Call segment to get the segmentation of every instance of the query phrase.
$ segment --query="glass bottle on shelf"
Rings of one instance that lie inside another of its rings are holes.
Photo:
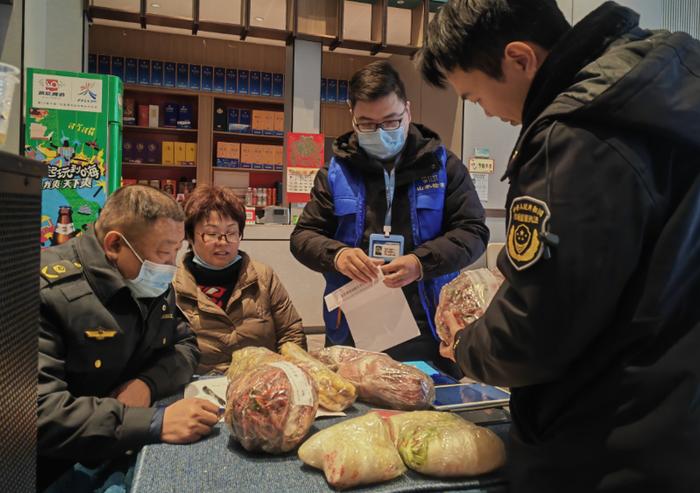
[[[248,187],[246,192],[245,199],[245,206],[248,207],[252,207],[253,195],[252,187]]]

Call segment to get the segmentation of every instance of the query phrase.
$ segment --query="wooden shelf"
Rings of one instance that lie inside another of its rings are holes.
[[[195,134],[199,131],[196,129],[188,129],[168,127],[150,127],[134,125],[123,125],[123,130],[134,130],[150,132],[157,133],[176,133]]]
[[[158,86],[152,86],[136,84],[124,84],[124,90],[128,91],[152,93],[195,97],[200,96],[210,96],[219,99],[233,100],[254,102],[273,103],[284,106],[284,97],[260,96],[256,96],[232,94],[218,92],[179,88],[170,88]]]
[[[197,166],[187,165],[168,165],[152,163],[145,164],[137,163],[122,163],[123,169],[168,169],[189,170],[196,171]]]
[[[260,173],[272,173],[281,174],[284,172],[282,171],[269,170],[251,169],[233,168],[229,168],[213,166],[212,168],[215,172],[219,171],[232,172]]]
[[[218,136],[237,137],[257,139],[268,141],[282,142],[285,138],[283,136],[279,136],[259,135],[253,134],[232,132],[222,131],[213,131],[213,134]]]

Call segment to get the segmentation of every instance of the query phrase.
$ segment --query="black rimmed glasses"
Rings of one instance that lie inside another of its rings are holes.
[[[205,244],[209,244],[218,241],[223,238],[225,242],[229,243],[233,243],[237,242],[240,238],[239,232],[234,232],[230,233],[223,234],[217,233],[201,233],[200,236],[202,240]]]
[[[386,131],[391,131],[396,130],[400,128],[402,123],[403,117],[406,112],[406,108],[404,108],[398,119],[385,120],[385,121],[378,123],[370,122],[366,122],[358,123],[353,114],[353,123],[359,132],[364,133],[371,133],[376,131],[380,128]]]

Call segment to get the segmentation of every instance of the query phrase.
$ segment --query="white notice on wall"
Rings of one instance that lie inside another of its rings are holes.
[[[488,202],[488,194],[489,174],[485,173],[470,173],[473,182],[478,196],[481,202],[485,203]]]

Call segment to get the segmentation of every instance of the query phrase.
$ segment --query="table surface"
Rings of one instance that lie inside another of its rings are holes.
[[[231,437],[227,426],[221,421],[210,436],[199,442],[188,445],[157,444],[145,446],[138,455],[131,489],[132,493],[191,492],[253,492],[257,493],[276,492],[299,492],[310,493],[335,491],[327,484],[323,471],[306,466],[298,459],[296,450],[279,456],[247,452]],[[402,476],[389,482],[355,488],[351,491],[398,492],[439,491],[472,491],[507,492],[507,482],[502,470],[473,478],[451,479],[430,478],[409,470]],[[357,403],[346,411],[347,418],[325,418],[317,420],[311,430],[309,436],[342,420],[358,416],[366,412],[371,408],[361,403]],[[509,425],[500,424],[489,427],[506,442]]]

